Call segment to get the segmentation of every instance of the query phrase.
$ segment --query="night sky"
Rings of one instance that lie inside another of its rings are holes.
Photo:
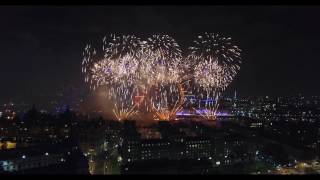
[[[179,44],[186,48],[197,34],[203,32],[216,32],[226,36],[231,36],[233,40],[243,51],[242,55],[243,63],[238,76],[230,86],[229,91],[236,90],[241,96],[270,95],[292,95],[296,93],[302,93],[308,95],[319,95],[320,86],[318,78],[320,77],[319,45],[320,35],[320,7],[296,6],[287,7],[283,6],[179,6],[127,6],[54,6],[50,7],[40,6],[1,6],[0,11],[0,49],[1,53],[0,78],[1,85],[0,92],[0,102],[16,99],[27,101],[59,93],[63,88],[71,86],[82,88],[86,87],[81,71],[82,51],[86,44],[90,42],[100,42],[104,35],[111,33],[125,33],[134,34],[143,38],[154,33],[166,33],[175,38]]]

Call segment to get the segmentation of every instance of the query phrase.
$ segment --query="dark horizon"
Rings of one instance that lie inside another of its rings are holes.
[[[105,7],[101,6],[77,7],[17,6],[2,6],[0,10],[0,18],[2,23],[0,48],[2,52],[0,71],[0,79],[3,85],[0,91],[0,102],[15,99],[31,102],[44,96],[53,96],[66,87],[73,86],[87,89],[81,70],[82,50],[88,42],[100,43],[103,36],[112,33],[134,34],[143,38],[152,33],[165,33],[174,37],[178,43],[189,45],[199,32],[216,32],[229,37],[242,49],[242,55],[243,63],[237,76],[226,92],[233,92],[235,89],[240,96],[283,96],[301,93],[305,95],[319,95],[320,85],[316,83],[320,73],[318,69],[320,63],[316,52],[320,50],[317,42],[320,38],[319,32],[320,26],[316,23],[320,14],[319,7],[259,6],[183,6],[179,7],[171,6],[165,6],[155,7],[151,6]]]

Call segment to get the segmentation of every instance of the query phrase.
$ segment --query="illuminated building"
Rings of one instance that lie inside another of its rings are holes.
[[[98,158],[105,149],[105,141],[106,137],[105,132],[105,125],[102,120],[97,119],[99,120],[87,121],[80,121],[78,122],[76,132],[77,138],[79,142],[79,146],[81,150],[84,155],[88,160],[89,166],[89,170],[90,174],[95,174],[99,171],[99,167],[97,167],[100,162],[106,160],[103,158]]]
[[[12,120],[16,117],[17,113],[15,109],[15,107],[13,103],[6,103],[8,104],[4,104],[2,107],[2,110],[0,114],[0,118],[3,117],[3,118],[8,120]]]
[[[5,150],[0,151],[0,171],[8,173],[20,173],[25,172],[36,173],[36,169],[51,167],[63,167],[59,170],[61,174],[62,173],[70,173],[74,172],[85,173],[82,168],[77,168],[77,164],[71,167],[75,169],[70,172],[70,162],[78,152],[78,146],[71,146],[67,144],[41,144],[43,145],[32,146],[24,148],[11,149]],[[81,157],[77,156],[80,161]]]
[[[178,160],[188,159],[200,161],[204,160],[209,162],[213,165],[210,167],[222,166],[226,166],[241,162],[242,163],[253,161],[256,157],[255,153],[258,148],[254,143],[243,137],[234,135],[232,136],[215,130],[205,125],[200,126],[199,124],[193,125],[174,124],[172,125],[168,122],[159,122],[158,127],[159,131],[161,134],[160,138],[142,138],[143,136],[135,136],[135,139],[130,136],[124,136],[122,145],[120,148],[120,154],[122,159],[121,163],[122,167],[130,166],[131,163],[139,163],[143,161]],[[132,125],[131,131],[135,133],[135,129],[140,129]],[[139,131],[143,133],[147,131]]]

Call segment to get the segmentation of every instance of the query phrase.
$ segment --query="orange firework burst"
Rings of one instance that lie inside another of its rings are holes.
[[[126,120],[130,119],[131,117],[138,114],[138,111],[136,110],[135,109],[136,106],[134,106],[130,108],[123,108],[119,109],[116,104],[115,107],[113,110],[114,115],[115,115],[117,120],[119,121]]]
[[[183,87],[184,84],[188,82],[187,80],[186,82],[180,83],[178,85],[179,99],[171,109],[167,108],[158,108],[160,109],[153,108],[154,112],[154,119],[157,120],[163,120],[161,121],[167,120],[167,121],[171,120],[175,120],[176,118],[176,113],[182,110],[183,107],[182,107],[185,101],[185,91]]]
[[[155,115],[154,113],[154,118],[155,120],[166,121],[175,120],[176,118],[176,113],[182,109],[182,106],[177,103],[176,103],[174,107],[171,110],[167,109],[162,109],[158,110],[154,109]]]

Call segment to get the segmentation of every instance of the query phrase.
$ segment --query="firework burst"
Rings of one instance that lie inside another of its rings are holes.
[[[232,44],[231,38],[226,38],[218,34],[212,33],[205,33],[198,36],[194,42],[193,46],[189,48],[190,52],[186,60],[190,69],[187,70],[188,74],[192,75],[191,79],[195,85],[193,88],[194,95],[195,93],[199,99],[214,99],[214,104],[210,104],[204,103],[206,110],[200,114],[203,117],[215,117],[215,113],[218,107],[218,99],[220,95],[225,89],[232,81],[240,69],[241,59],[240,55],[241,51],[237,46]],[[201,105],[199,102],[199,109]]]
[[[196,111],[196,113],[200,115],[202,119],[207,120],[213,121],[217,120],[217,112],[219,105],[220,104],[216,103],[212,106],[210,106],[205,108],[201,110],[197,110],[196,108],[192,108]]]
[[[199,35],[197,39],[194,41],[194,45],[193,46],[189,48],[191,57],[198,59],[208,60],[212,59],[218,62],[218,66],[219,65],[223,67],[227,66],[229,71],[233,74],[237,72],[240,68],[241,60],[240,53],[241,55],[241,49],[238,48],[238,46],[232,44],[230,36],[228,39],[218,34],[212,33],[204,33],[203,35]]]
[[[85,80],[93,90],[100,86],[106,86],[107,95],[115,104],[113,111],[118,120],[128,119],[132,116],[137,114],[139,108],[143,107],[154,113],[155,119],[162,120],[171,120],[175,119],[176,113],[182,109],[185,100],[184,93],[185,93],[184,86],[186,82],[191,82],[192,93],[197,95],[198,99],[215,99],[215,104],[204,105],[209,110],[204,112],[203,117],[210,117],[215,115],[218,105],[218,97],[232,81],[240,68],[241,61],[240,54],[241,50],[236,46],[231,43],[231,38],[225,38],[213,33],[206,33],[198,36],[186,57],[182,56],[182,52],[177,42],[171,37],[167,35],[153,35],[145,40],[129,35],[118,36],[112,35],[103,39],[102,55],[98,55],[97,51],[90,45],[86,46],[83,54],[82,71],[85,75]],[[136,101],[137,97],[141,99]],[[199,102],[199,109],[201,105]]]
[[[135,110],[135,106],[133,106],[130,108],[123,108],[123,107],[119,109],[115,103],[115,109],[114,107],[113,112],[116,117],[116,118],[118,121],[127,120],[134,116],[138,114],[138,112],[139,111]]]
[[[133,58],[139,58],[142,53],[142,49],[141,42],[140,38],[136,37],[137,36],[129,35],[117,36],[113,34],[108,38],[105,36],[103,39],[103,45],[104,57],[106,58],[113,59],[117,59],[127,55],[131,56]],[[107,40],[110,39],[109,41]]]
[[[84,52],[83,66],[82,71],[85,75],[85,81],[90,84],[90,88],[93,90],[100,86],[106,86],[106,90],[108,95],[108,98],[115,102],[115,107],[113,111],[117,118],[118,119],[123,119],[123,116],[127,118],[136,113],[133,113],[134,102],[132,100],[133,95],[138,90],[135,85],[138,74],[137,71],[139,63],[141,51],[140,41],[138,37],[128,35],[120,36],[111,35],[110,39],[107,43],[107,36],[103,40],[102,55],[98,56],[96,50],[91,47],[91,45],[87,45]],[[117,103],[122,108],[118,109]]]
[[[179,78],[179,70],[177,66],[180,62],[182,58],[181,51],[179,46],[177,42],[171,37],[167,35],[154,35],[146,40],[148,41],[143,41],[144,56],[144,60],[141,71],[142,70],[141,74],[146,78],[149,84],[153,85],[159,83],[164,84],[177,82]]]
[[[152,109],[154,113],[154,119],[157,120],[175,120],[177,112],[181,111],[183,107],[183,105],[185,101],[185,95],[184,84],[186,83],[179,83],[174,85],[169,86],[168,85],[166,90],[160,90],[160,95],[154,97],[159,98],[154,100],[153,102],[151,98],[152,104]]]
[[[204,33],[203,35],[199,35],[195,41],[193,46],[189,48],[190,52],[188,59],[191,66],[195,68],[195,78],[200,80],[199,82],[201,86],[204,86],[218,88],[222,90],[231,82],[237,73],[240,69],[241,59],[240,55],[241,51],[237,46],[231,43],[231,38],[226,38],[214,33]],[[206,79],[204,79],[205,76],[209,77]],[[203,74],[200,73],[203,72]]]

